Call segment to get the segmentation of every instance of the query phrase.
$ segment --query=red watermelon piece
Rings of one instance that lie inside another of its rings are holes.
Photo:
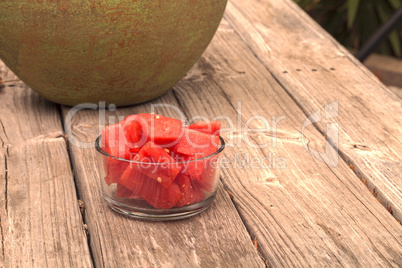
[[[151,180],[150,187],[151,191],[147,192],[147,193],[143,198],[151,205],[156,208],[161,209],[168,209],[174,207],[179,200],[181,196],[181,192],[179,187],[176,183],[172,183],[169,188],[166,188],[162,186],[158,183],[153,180]]]
[[[194,180],[199,187],[204,190],[208,192],[212,191],[215,185],[217,180],[219,180],[219,178],[217,175],[218,169],[216,161],[218,160],[218,156],[215,156],[210,159],[209,158],[205,164],[205,165],[201,175],[201,179],[200,177],[194,177]]]
[[[188,161],[190,162],[181,163],[182,169],[182,173],[194,179],[198,179],[201,180],[201,178],[204,168],[204,164],[206,160],[200,160],[198,161]]]
[[[119,124],[107,125],[102,131],[102,134],[100,146],[105,152],[113,156],[120,158],[128,159],[130,158],[130,154],[127,150],[125,137],[123,128]],[[109,185],[116,183],[128,165],[128,162],[123,161],[116,159],[112,157],[103,156],[103,160],[106,174],[105,179],[106,183]]]
[[[181,192],[181,197],[178,201],[175,206],[177,207],[181,207],[193,204],[202,201],[205,197],[205,195],[201,188],[193,187],[193,186],[189,177],[183,174],[179,173],[176,178],[175,181],[179,187]]]
[[[180,120],[159,115],[155,115],[154,121],[151,120],[149,128],[150,132],[149,133],[149,140],[150,140],[157,144],[163,145],[167,145],[172,144],[178,141],[182,134],[182,123]]]
[[[140,172],[138,170],[135,164],[130,163],[130,164],[126,169],[121,176],[118,181],[118,185],[120,185],[124,187],[133,193],[134,195],[141,196],[143,195],[142,191],[146,191],[147,189],[146,184],[143,182],[146,182],[147,176],[146,176]]]
[[[184,128],[184,134],[177,145],[174,147],[175,152],[185,155],[194,156],[197,158],[201,158],[212,154],[217,151],[219,144],[219,136],[200,132]]]
[[[215,183],[217,179],[216,174],[218,169],[217,162],[220,156],[216,155],[209,158],[195,161],[188,161],[194,158],[190,156],[180,155],[176,155],[175,158],[178,163],[181,167],[181,174],[188,176],[191,180],[195,182],[197,186],[210,193],[214,187]]]
[[[181,169],[181,173],[182,173],[190,177],[197,177],[201,178],[202,172],[204,167],[204,163],[205,159],[194,161],[190,161],[195,159],[195,156],[185,155],[172,151],[171,155],[175,160],[180,167]]]
[[[130,190],[126,188],[126,187],[119,183],[117,183],[117,185],[115,197],[124,198],[141,199],[142,199],[141,197],[135,194]]]
[[[220,121],[210,121],[208,122],[204,121],[200,121],[202,122],[197,122],[192,124],[187,127],[190,129],[209,134],[218,135],[218,137],[220,133],[221,123]]]
[[[119,123],[115,124],[106,126],[102,131],[102,136],[100,146],[103,150],[113,156],[121,158],[130,159],[130,155],[127,149],[127,141],[125,135],[124,130],[121,125]]]
[[[134,115],[128,117],[121,122],[126,132],[127,139],[131,142],[136,143],[141,147],[144,140],[148,141],[152,141],[157,144],[164,145],[178,141],[181,135],[182,131],[182,122],[177,119],[171,118],[156,114],[140,114]]]
[[[126,169],[129,164],[128,162],[123,161],[115,159],[112,157],[103,156],[104,167],[105,169],[106,175],[104,179],[109,186],[113,183],[116,183],[119,179],[120,177]]]
[[[161,209],[168,209],[172,207],[177,203],[181,196],[180,187],[175,183],[171,183],[171,185],[167,188],[161,185],[160,183],[138,171],[134,164],[133,166],[128,166],[127,168],[120,178],[117,184],[120,184],[133,193],[133,195],[137,195],[141,197],[147,201],[151,205],[156,208]]]
[[[132,115],[127,117],[120,123],[123,128],[125,133],[125,136],[128,142],[129,151],[133,153],[138,152],[141,148],[148,140],[148,118],[144,116],[138,115]]]
[[[134,159],[134,160],[142,163],[136,164],[138,171],[149,177],[153,179],[165,187],[169,187],[179,172],[180,172],[181,168],[176,162],[163,148],[149,140],[141,149]]]

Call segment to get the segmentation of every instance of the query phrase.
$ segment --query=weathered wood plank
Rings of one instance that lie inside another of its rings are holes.
[[[366,182],[370,190],[374,192],[385,208],[392,210],[395,219],[402,220],[402,153],[402,101],[393,94],[369,71],[306,14],[291,1],[276,0],[272,1],[242,0],[230,2],[227,7],[226,18],[259,59],[298,104],[306,115],[310,115],[327,104],[338,101],[339,105],[339,116],[326,122],[337,122],[339,126],[339,148],[342,158],[354,167],[354,171],[362,181]],[[317,124],[318,130],[326,135],[326,125],[322,122]]]
[[[78,205],[73,178],[59,114],[57,106],[44,100],[19,81],[0,88],[0,198],[1,242],[0,267],[91,267],[92,265],[86,236]],[[15,79],[14,75],[0,61],[0,76],[4,80]]]
[[[225,151],[228,167],[223,169],[223,183],[234,195],[233,199],[248,229],[257,240],[259,249],[270,266],[325,267],[400,267],[402,263],[402,228],[371,194],[346,164],[341,160],[336,168],[332,168],[322,161],[313,157],[305,147],[303,140],[308,140],[307,149],[323,151],[322,146],[324,138],[312,125],[301,135],[302,128],[307,119],[303,112],[260,62],[229,24],[224,20],[209,48],[190,73],[175,86],[174,93],[185,113],[188,117],[201,116],[212,119],[218,116],[223,120],[223,133],[228,145]],[[247,122],[261,132],[251,131],[247,132],[244,127]],[[253,148],[251,144],[268,144],[268,148]],[[241,162],[248,154],[250,161],[241,166]],[[265,125],[261,118],[266,118],[269,125],[267,131]],[[258,120],[248,121],[255,115],[261,116]],[[234,133],[230,126],[229,121],[234,122]],[[276,131],[274,122],[278,122]],[[266,159],[266,166],[261,165]]]
[[[96,266],[104,267],[263,267],[264,263],[258,254],[246,229],[227,193],[220,186],[216,200],[209,209],[190,219],[171,222],[146,222],[127,218],[112,211],[106,204],[100,192],[100,181],[96,168],[96,149],[85,149],[75,146],[70,141],[70,149],[80,195],[85,203],[86,209],[85,218],[90,235],[90,240]],[[99,133],[99,115],[97,111],[87,110],[81,110],[74,115],[71,126],[72,137],[81,142],[93,142]],[[122,109],[107,113],[108,122],[115,122],[130,114],[145,112],[151,112],[152,104],[168,104],[178,107],[171,92],[163,97],[150,103]],[[173,109],[165,107],[159,107],[155,112],[161,113],[167,116],[179,116]],[[63,107],[65,118],[69,111],[69,107]]]

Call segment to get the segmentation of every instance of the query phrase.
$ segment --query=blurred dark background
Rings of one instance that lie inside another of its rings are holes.
[[[336,39],[344,46],[355,51],[359,50],[369,39],[395,12],[402,5],[402,0],[293,0],[301,7]],[[386,40],[380,44],[374,52],[375,53],[383,54],[401,59],[402,26],[399,24]]]

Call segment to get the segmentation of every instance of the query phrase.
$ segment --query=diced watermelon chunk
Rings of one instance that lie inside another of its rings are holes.
[[[106,126],[102,131],[102,136],[100,145],[103,150],[113,156],[121,158],[130,159],[130,154],[127,148],[127,141],[125,135],[124,130],[121,125],[119,123],[115,124]]]
[[[199,122],[197,122],[192,124],[187,127],[190,129],[192,129],[200,132],[216,135],[220,136],[218,135],[220,134],[221,122],[219,121],[211,121],[209,122],[203,121]]]
[[[124,187],[130,191],[135,195],[141,196],[145,194],[141,192],[147,190],[145,182],[147,181],[148,177],[140,172],[138,170],[136,166],[136,165],[131,163],[126,169],[121,176],[118,181],[118,185],[120,185]]]
[[[200,132],[184,128],[184,134],[177,145],[175,146],[174,150],[178,153],[185,155],[195,156],[197,158],[201,158],[212,154],[217,151],[219,144],[219,136]]]
[[[140,114],[134,115],[128,117],[121,122],[126,131],[127,138],[130,142],[137,143],[141,147],[144,140],[148,141],[152,141],[157,144],[164,145],[178,141],[181,135],[182,131],[182,122],[177,119],[171,118],[156,114]]]
[[[147,176],[153,179],[165,187],[169,187],[179,172],[180,172],[181,168],[176,162],[163,148],[156,144],[150,141],[143,146],[134,160],[142,163],[135,164],[137,169],[142,173]]]
[[[151,120],[149,136],[149,141],[150,140],[157,144],[164,145],[173,143],[178,141],[182,134],[182,123],[180,120],[159,115],[155,115],[154,121]]]
[[[197,177],[194,177],[194,180],[197,184],[200,187],[204,190],[208,192],[211,192],[219,179],[217,172],[219,170],[217,164],[218,166],[217,160],[218,162],[218,156],[215,156],[209,159],[208,159],[206,163],[202,172],[201,178]]]
[[[159,183],[153,179],[148,177],[142,173],[134,166],[128,166],[127,168],[120,178],[117,184],[120,184],[129,190],[135,195],[141,196],[144,199],[151,205],[156,208],[161,209],[168,209],[172,207],[177,203],[181,196],[180,187],[175,183],[171,183],[171,185],[167,188],[163,186]]]
[[[129,150],[131,152],[138,152],[141,148],[148,140],[148,120],[144,116],[136,115],[131,115],[126,118],[121,122],[121,126],[123,127],[128,144]]]
[[[174,207],[180,198],[181,196],[181,192],[179,187],[176,183],[172,183],[169,188],[166,188],[162,186],[158,183],[153,180],[151,180],[151,191],[146,194],[148,195],[144,196],[144,198],[149,204],[156,208],[161,209],[168,209]]]
[[[132,191],[126,188],[126,187],[119,183],[117,183],[117,185],[115,197],[124,198],[138,199],[142,199],[142,197],[133,193]]]
[[[181,193],[181,197],[175,206],[177,207],[181,207],[185,206],[199,202],[203,200],[205,196],[204,192],[200,188],[194,187],[193,186],[189,177],[185,175],[179,173],[175,179],[175,183],[177,183],[180,188]]]
[[[176,155],[176,160],[182,169],[180,173],[185,175],[189,177],[196,182],[199,187],[208,192],[210,192],[213,190],[215,183],[217,179],[216,175],[218,168],[218,162],[219,156],[215,155],[209,158],[193,161],[188,161],[194,159],[194,158],[190,156],[180,155],[182,156]],[[187,162],[181,162],[185,160]]]
[[[104,178],[106,182],[109,186],[113,183],[116,183],[125,170],[129,164],[128,162],[123,161],[115,159],[112,157],[102,156],[104,157],[103,161],[106,174],[105,178]]]
[[[126,141],[123,128],[118,124],[113,124],[105,127],[102,132],[102,136],[100,145],[103,150],[107,153],[115,157],[129,159],[131,154],[127,151],[126,145]],[[122,174],[126,168],[128,164],[127,162],[118,160],[111,157],[103,156],[104,165],[106,174],[105,179],[106,183],[109,185],[116,182]]]

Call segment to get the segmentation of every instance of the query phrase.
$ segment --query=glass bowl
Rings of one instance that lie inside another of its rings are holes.
[[[162,163],[140,162],[117,157],[109,154],[100,147],[101,135],[96,140],[95,145],[102,193],[109,207],[118,212],[134,218],[155,221],[162,221],[182,219],[198,214],[208,208],[214,200],[219,182],[221,153],[225,146],[224,140],[219,136],[220,143],[217,150],[208,156],[192,160],[177,162],[166,162]],[[166,182],[164,177],[168,178],[171,173],[175,178],[173,182]],[[157,178],[151,174],[163,174]]]

